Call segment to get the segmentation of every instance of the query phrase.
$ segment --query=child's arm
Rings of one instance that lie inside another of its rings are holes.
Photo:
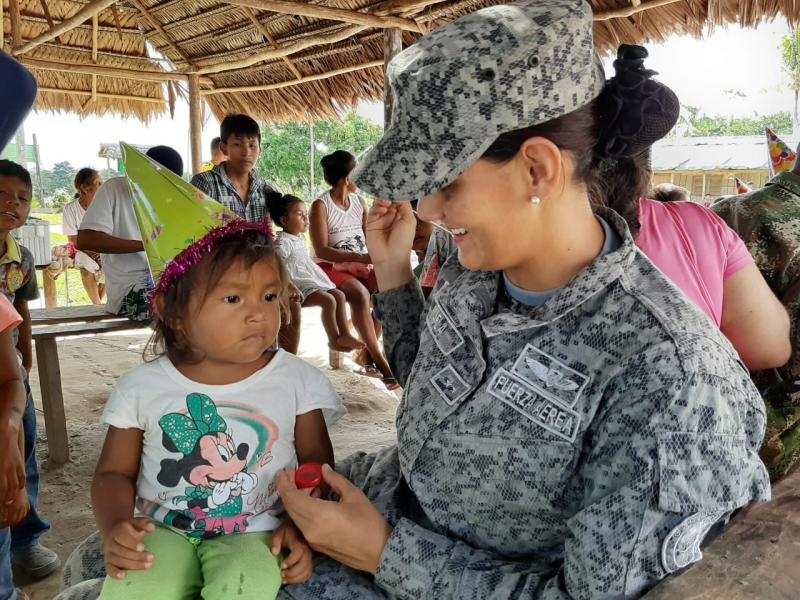
[[[295,446],[299,465],[307,462],[334,465],[334,453],[323,415],[321,409],[316,409],[307,413],[296,416],[295,429]]]
[[[19,335],[17,347],[22,356],[22,362],[26,372],[30,373],[32,366],[32,335],[31,318],[27,300],[16,299],[14,303],[14,307],[22,318],[22,322],[18,328]]]
[[[139,472],[143,441],[143,432],[138,429],[120,429],[110,425],[92,483],[92,504],[97,525],[103,540],[105,560],[108,574],[117,579],[124,578],[126,570],[140,570],[149,568],[152,564],[152,555],[144,551],[143,538],[145,534],[154,531],[154,525],[146,518],[133,518],[135,506],[136,484]]]
[[[23,521],[30,511],[30,507],[27,490],[25,484],[24,470],[23,473],[22,486],[14,493],[5,498],[0,506],[0,527],[13,526]],[[24,431],[21,427],[17,436],[17,447],[20,457],[24,456]]]
[[[24,450],[19,447],[17,441],[22,434],[22,418],[26,403],[26,396],[13,339],[12,327],[0,331],[0,443],[0,454],[3,458],[0,462],[0,501],[12,500],[18,490],[25,489]]]

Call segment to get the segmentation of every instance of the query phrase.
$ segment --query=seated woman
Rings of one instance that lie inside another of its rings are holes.
[[[366,345],[366,351],[387,388],[393,390],[399,387],[385,358],[378,339],[380,335],[380,325],[373,320],[371,312],[371,295],[377,288],[371,267],[359,275],[355,267],[345,263],[357,263],[364,266],[372,265],[365,239],[366,203],[357,193],[357,189],[348,176],[356,165],[356,158],[348,152],[339,150],[322,158],[321,164],[326,181],[332,188],[312,203],[310,215],[310,232],[314,259],[323,271],[345,295],[351,308],[353,326]]]

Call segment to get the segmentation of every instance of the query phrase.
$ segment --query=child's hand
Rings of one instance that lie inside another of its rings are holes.
[[[288,549],[288,554],[281,565],[282,573],[282,581],[283,585],[301,584],[307,581],[312,575],[312,551],[299,531],[291,521],[286,520],[273,534],[271,541],[271,550],[273,555],[278,556],[282,549]]]
[[[4,501],[0,506],[0,527],[13,526],[23,521],[29,512],[30,508],[27,491],[24,486],[22,489],[18,490],[12,499]]]
[[[155,527],[148,517],[139,517],[128,520],[117,522],[106,534],[103,539],[105,564],[108,576],[117,579],[124,578],[128,570],[146,570],[152,566],[153,555],[145,551],[143,540],[145,535],[154,531]]]

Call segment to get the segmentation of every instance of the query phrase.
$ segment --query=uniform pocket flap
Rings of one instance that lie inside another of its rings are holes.
[[[660,479],[659,490],[659,506],[662,510],[681,513],[720,511],[729,511],[744,505],[752,500],[769,500],[769,484],[766,471],[757,454],[749,449],[745,435],[701,433],[662,433],[657,436]]]

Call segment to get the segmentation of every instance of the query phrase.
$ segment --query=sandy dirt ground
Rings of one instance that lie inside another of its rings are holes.
[[[52,529],[41,540],[65,561],[76,545],[95,529],[91,510],[89,489],[93,470],[101,448],[105,430],[100,420],[106,400],[117,378],[125,372],[141,363],[143,350],[148,335],[139,332],[129,335],[116,335],[70,338],[58,342],[71,460],[68,464],[56,468],[47,461],[47,446],[40,400],[38,376],[34,366],[31,383],[38,410],[38,451],[42,478],[39,506],[41,514],[51,522]],[[331,435],[337,457],[343,457],[357,450],[371,451],[393,443],[395,439],[394,417],[399,397],[385,390],[379,380],[361,376],[353,372],[357,367],[347,359],[342,370],[331,370],[328,365],[327,340],[320,323],[318,309],[304,309],[300,356],[329,375],[349,414],[333,427]],[[50,600],[59,592],[60,571],[43,581],[30,583],[18,576],[17,584],[35,600]]]

